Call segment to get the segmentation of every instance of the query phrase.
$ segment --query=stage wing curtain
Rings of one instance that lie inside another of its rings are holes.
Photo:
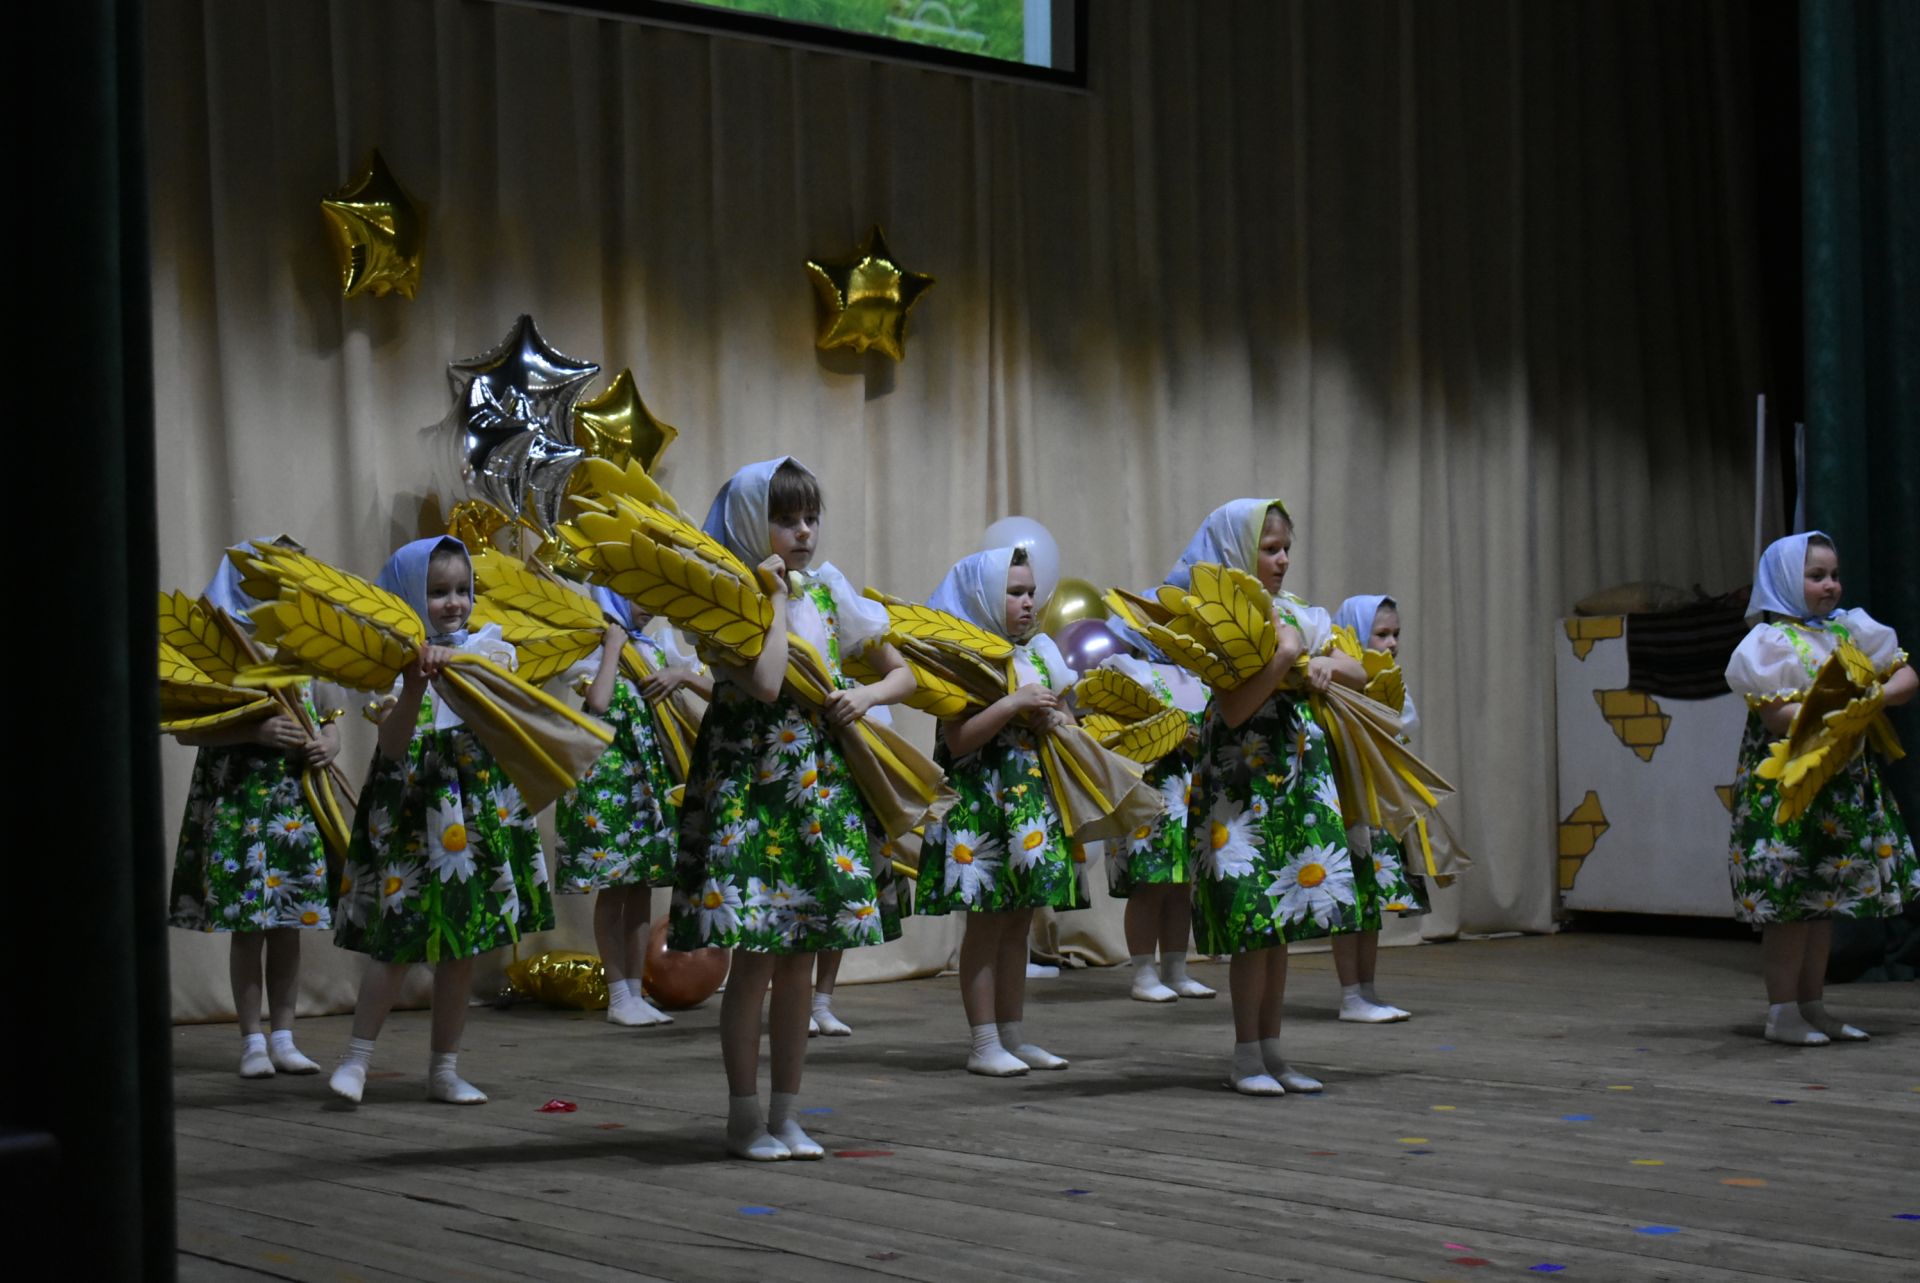
[[[1102,584],[1154,584],[1208,508],[1243,493],[1284,495],[1300,518],[1290,585],[1319,603],[1381,590],[1401,599],[1410,685],[1425,715],[1424,752],[1463,789],[1458,826],[1478,865],[1423,924],[1428,935],[1551,927],[1555,830],[1551,632],[1576,597],[1620,580],[1659,579],[1723,590],[1748,574],[1750,406],[1760,383],[1743,24],[1738,4],[1324,3],[1092,4],[1089,91],[1061,91],[503,3],[159,0],[151,19],[153,235],[162,582],[198,589],[221,546],[245,535],[292,531],[320,555],[371,574],[449,474],[430,429],[447,410],[446,362],[490,347],[524,311],[561,350],[634,371],[650,408],[682,429],[662,477],[696,512],[739,464],[790,451],[821,474],[829,503],[824,552],[855,580],[920,597],[998,515],[1023,512],[1051,526],[1070,572]],[[432,215],[420,297],[341,300],[317,205],[375,147]],[[877,221],[905,266],[940,278],[915,312],[904,364],[819,354],[804,258],[846,252]],[[217,1018],[230,1009],[221,942],[175,933],[176,1014]],[[849,979],[924,973],[950,956],[958,923],[916,920],[905,942],[848,958]],[[352,1001],[353,962],[316,938],[307,950],[306,1006],[338,1010]],[[1097,868],[1095,913],[1062,917],[1066,942],[1108,961],[1126,953]],[[560,931],[521,947],[591,947],[584,904],[568,900]],[[167,748],[168,806],[179,814],[191,755]],[[348,753],[360,773],[372,738],[357,724]]]

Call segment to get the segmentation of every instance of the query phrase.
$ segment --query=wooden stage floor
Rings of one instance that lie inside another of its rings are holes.
[[[837,1005],[857,1034],[813,1041],[803,1099],[808,1130],[838,1155],[821,1162],[754,1165],[724,1160],[716,999],[663,1030],[615,1030],[597,1013],[475,1009],[461,1067],[493,1100],[466,1110],[423,1101],[426,1013],[398,1014],[382,1041],[365,1105],[335,1106],[321,1077],[240,1081],[232,1026],[179,1027],[175,1037],[181,1266],[184,1279],[399,1279],[942,1280],[1469,1279],[1560,1274],[1569,1279],[1914,1279],[1920,1247],[1920,987],[1907,983],[1835,987],[1829,1005],[1875,1033],[1872,1043],[1795,1051],[1762,1042],[1758,948],[1738,941],[1565,934],[1386,951],[1381,989],[1418,1015],[1395,1027],[1339,1024],[1329,956],[1297,956],[1289,989],[1289,1056],[1328,1081],[1324,1096],[1250,1100],[1222,1086],[1230,1035],[1226,998],[1158,1007],[1128,1001],[1125,969],[1082,971],[1030,985],[1028,1032],[1074,1062],[1070,1071],[996,1082],[962,1073],[965,1031],[953,978],[846,988]],[[303,1021],[301,1045],[329,1067],[347,1037],[347,1017]],[[1195,974],[1224,990],[1224,966],[1196,966]],[[536,1112],[551,1097],[577,1102],[577,1113]]]

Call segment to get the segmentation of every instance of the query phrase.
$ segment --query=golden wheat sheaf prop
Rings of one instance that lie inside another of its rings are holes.
[[[1188,737],[1190,722],[1184,711],[1161,701],[1155,692],[1122,672],[1102,668],[1084,674],[1074,688],[1077,705],[1083,712],[1082,726],[1105,747],[1136,763],[1154,762],[1181,747]]]
[[[1331,649],[1357,660],[1362,666],[1366,677],[1360,691],[1366,696],[1398,712],[1404,712],[1406,694],[1403,674],[1394,655],[1365,647],[1354,629],[1336,624],[1332,630]]]
[[[426,626],[403,599],[367,581],[302,554],[280,547],[255,543],[245,569],[271,588],[271,600],[252,611],[259,645],[272,648],[271,662],[252,665],[240,674],[240,684],[272,688],[315,676],[352,689],[386,692],[426,645]],[[434,680],[435,687],[500,763],[531,810],[536,812],[573,786],[611,740],[611,730],[476,654],[456,652]]]
[[[1775,821],[1785,825],[1803,816],[1821,790],[1869,745],[1894,761],[1905,753],[1884,712],[1884,693],[1870,660],[1853,642],[1843,640],[1822,666],[1783,739],[1771,744],[1768,756],[1756,768],[1758,774],[1779,784]]]
[[[1118,593],[1112,595],[1126,607],[1128,620],[1173,662],[1191,672],[1216,690],[1234,690],[1268,664],[1277,646],[1272,598],[1253,577],[1236,569],[1211,563],[1194,564],[1188,589],[1165,585],[1158,590],[1154,609],[1148,610],[1141,599]]]

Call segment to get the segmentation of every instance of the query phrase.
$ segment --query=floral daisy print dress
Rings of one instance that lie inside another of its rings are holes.
[[[1110,896],[1126,900],[1137,886],[1191,884],[1194,864],[1190,857],[1187,827],[1194,757],[1185,744],[1148,765],[1142,779],[1159,793],[1164,808],[1156,819],[1106,843],[1105,861]],[[1186,709],[1190,727],[1189,745],[1204,723],[1205,687],[1183,670],[1170,665],[1159,665],[1127,655],[1114,655],[1101,663],[1131,678],[1154,693],[1167,705],[1197,703],[1202,707]],[[1172,683],[1198,688],[1200,697],[1177,700]]]
[[[170,923],[177,927],[211,933],[255,932],[285,928],[331,928],[325,849],[317,822],[302,793],[300,763],[281,750],[254,745],[199,748],[179,837],[170,894]],[[309,717],[318,717],[304,685],[299,693]]]
[[[546,864],[534,820],[511,781],[468,727],[441,705],[430,687],[423,697],[404,762],[376,753],[361,794],[345,869],[335,902],[335,944],[388,963],[434,962],[474,956],[555,926]],[[515,657],[492,624],[458,646],[512,668]]]
[[[773,702],[761,702],[716,671],[714,694],[691,754],[675,872],[668,946],[679,951],[718,945],[783,956],[882,943],[883,922],[875,869],[881,846],[849,769],[820,714],[784,690]],[[819,647],[837,684],[850,681],[840,674],[839,607],[829,586],[814,579],[787,604],[789,632],[812,640],[822,632],[828,645]]]
[[[678,846],[679,808],[671,799],[675,785],[658,733],[654,711],[623,676],[616,678],[604,719],[614,732],[613,740],[576,787],[562,796],[556,806],[557,884],[561,893],[589,893],[614,887],[671,884]],[[629,640],[659,668],[673,662],[657,640],[635,632]],[[595,678],[596,660],[577,665],[566,674],[567,685],[581,691]]]
[[[1197,749],[1188,819],[1188,841],[1195,860],[1193,930],[1201,953],[1235,954],[1364,928],[1367,903],[1378,903],[1373,890],[1359,886],[1340,807],[1327,738],[1306,699],[1284,689],[1275,692],[1240,728],[1230,728],[1216,710],[1209,711]],[[1308,654],[1319,653],[1331,632],[1330,616],[1287,593],[1276,599],[1303,634]]]
[[[1863,750],[1823,788],[1802,816],[1782,826],[1773,819],[1779,802],[1777,783],[1756,773],[1775,739],[1760,720],[1759,709],[1802,700],[1821,666],[1844,637],[1863,650],[1883,681],[1909,661],[1892,630],[1856,608],[1815,623],[1789,619],[1755,625],[1734,653],[1726,672],[1729,687],[1744,697],[1750,709],[1738,756],[1729,857],[1736,919],[1755,925],[1838,917],[1869,918],[1899,915],[1905,904],[1920,899],[1920,867],[1909,832],[1868,751]]]

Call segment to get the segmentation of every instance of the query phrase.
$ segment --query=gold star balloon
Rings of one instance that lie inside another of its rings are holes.
[[[631,459],[651,474],[665,449],[677,438],[678,429],[653,416],[639,396],[630,369],[622,369],[605,391],[590,400],[576,402],[572,409],[573,443],[591,457],[603,458],[624,469]]]
[[[853,255],[843,259],[809,259],[806,265],[826,318],[816,346],[823,350],[849,346],[859,353],[875,348],[898,362],[904,358],[904,336],[907,314],[922,295],[935,284],[934,276],[904,271],[893,258],[877,223]]]
[[[388,169],[377,148],[370,151],[359,173],[346,185],[321,201],[322,213],[331,232],[340,269],[343,297],[350,298],[366,292],[377,297],[393,292],[411,300],[419,285],[426,230],[426,207],[409,196]]]

